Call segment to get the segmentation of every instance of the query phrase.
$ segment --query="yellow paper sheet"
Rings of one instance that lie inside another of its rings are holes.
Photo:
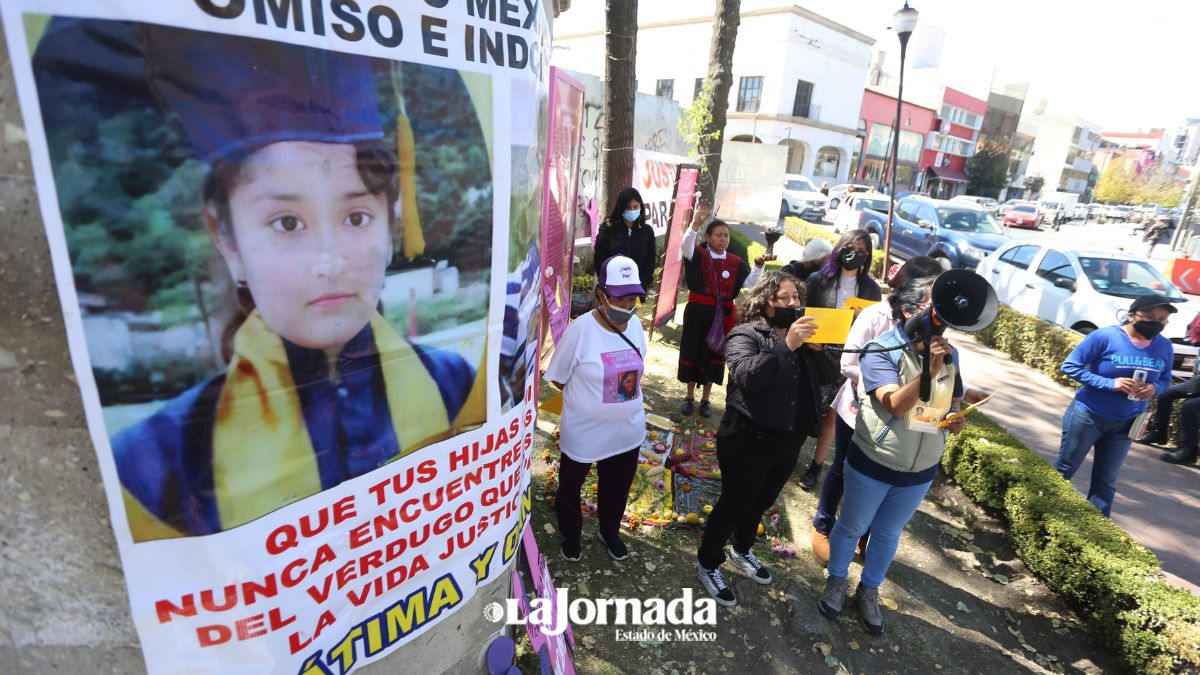
[[[807,307],[804,314],[815,319],[818,327],[817,332],[806,342],[822,344],[845,344],[854,318],[853,311],[848,309],[836,309]]]
[[[865,308],[878,303],[876,301],[872,301],[856,297],[851,297],[843,303],[843,308],[852,310]]]
[[[539,409],[553,414],[562,415],[563,398],[562,393],[560,392],[555,394],[538,405]]]

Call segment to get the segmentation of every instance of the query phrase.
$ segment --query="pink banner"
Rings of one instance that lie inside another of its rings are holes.
[[[547,141],[547,153],[543,189],[543,210],[541,228],[542,255],[543,313],[542,336],[548,326],[554,342],[558,341],[570,318],[574,233],[580,157],[584,119],[585,87],[556,68],[552,68],[549,104],[551,115]]]
[[[661,326],[674,316],[681,275],[682,259],[679,253],[680,240],[684,229],[690,224],[699,174],[698,167],[687,165],[679,167],[671,215],[667,235],[664,263],[654,317],[654,324]]]
[[[526,617],[526,626],[532,649],[542,658],[543,666],[549,665],[551,671],[558,675],[575,675],[572,648],[574,644],[573,633],[568,623],[565,631],[557,635],[547,634],[546,630],[556,625],[557,617],[556,591],[545,560],[538,547],[531,527],[526,527],[522,536],[525,557],[529,563],[532,574],[535,595],[553,604],[552,619],[548,627],[529,622],[530,607],[519,570],[519,565],[514,565],[512,574],[513,594],[519,601],[522,614]],[[561,621],[570,622],[565,616]]]

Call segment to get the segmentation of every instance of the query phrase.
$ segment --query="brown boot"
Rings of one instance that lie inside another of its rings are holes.
[[[811,535],[811,549],[815,558],[823,567],[827,565],[829,559],[830,551],[829,535],[822,533],[813,528]]]

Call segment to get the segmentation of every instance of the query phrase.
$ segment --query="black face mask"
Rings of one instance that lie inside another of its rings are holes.
[[[768,322],[772,327],[781,328],[787,328],[801,316],[803,316],[803,308],[791,307],[774,307],[774,316],[768,317]]]
[[[1151,339],[1159,335],[1165,328],[1165,323],[1156,321],[1148,321],[1144,320],[1135,322],[1133,326],[1136,332],[1145,337]]]
[[[856,270],[862,268],[867,259],[867,253],[853,249],[846,249],[841,255],[839,259],[840,265],[844,270]]]

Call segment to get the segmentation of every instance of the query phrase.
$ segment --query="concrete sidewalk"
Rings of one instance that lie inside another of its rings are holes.
[[[1195,526],[1200,520],[1200,469],[1170,465],[1158,459],[1159,449],[1134,443],[1126,460],[1118,484],[1112,518],[1137,541],[1151,549],[1162,561],[1164,570],[1171,582],[1200,594],[1200,531]],[[984,407],[983,412],[1001,425],[1047,462],[1052,463],[1057,456],[1061,435],[1061,415],[1073,397],[1073,392],[1034,370],[980,344],[965,334],[953,334],[950,339],[960,351],[964,378],[971,386],[994,392],[995,398]],[[1084,493],[1090,481],[1092,463],[1090,455],[1071,482]]]

